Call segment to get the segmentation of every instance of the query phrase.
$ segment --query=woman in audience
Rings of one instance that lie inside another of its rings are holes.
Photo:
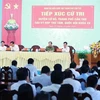
[[[65,84],[61,86],[58,92],[57,100],[74,100],[74,91],[72,85],[68,84]]]
[[[51,73],[51,79],[52,85],[43,87],[41,91],[48,92],[52,92],[52,91],[56,93],[58,93],[59,87],[60,89],[61,84],[63,81],[63,73],[62,72],[54,71]]]
[[[33,91],[31,85],[27,84],[23,84],[19,87],[18,92],[18,100],[35,100],[33,95]]]

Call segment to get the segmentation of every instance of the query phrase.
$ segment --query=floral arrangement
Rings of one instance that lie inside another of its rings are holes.
[[[4,27],[6,30],[17,30],[19,26],[16,22],[17,21],[13,18],[13,14],[10,14],[10,18]]]
[[[100,52],[100,41],[96,42],[98,43],[94,43],[90,45],[91,51],[95,59],[97,57]]]

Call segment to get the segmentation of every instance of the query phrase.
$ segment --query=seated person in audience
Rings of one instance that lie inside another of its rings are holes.
[[[18,45],[13,42],[15,41],[11,41],[10,44],[11,51],[19,51],[19,49]]]
[[[18,70],[17,66],[17,62],[18,61],[14,60],[13,59],[12,64],[10,67],[12,69],[13,73],[13,79],[17,79],[16,74],[17,70]]]
[[[75,78],[79,76],[80,76],[80,74],[77,70],[76,72],[76,63],[74,62],[73,61],[70,65],[70,69],[74,75],[75,77]]]
[[[64,71],[64,79],[62,84],[69,84],[73,86],[74,90],[74,92],[82,91],[81,85],[80,82],[74,79],[73,78],[73,74],[71,70],[68,69]]]
[[[100,61],[98,61],[97,64],[98,70],[100,70]]]
[[[84,79],[87,83],[87,79],[89,75],[88,74],[89,70],[89,66],[88,65],[84,65],[80,68],[81,70],[81,75],[76,78],[79,79]]]
[[[63,46],[62,52],[69,52],[70,50],[69,46],[68,48],[68,44],[69,43],[65,42],[64,41]]]
[[[98,70],[98,83],[96,84],[100,85],[100,70]]]
[[[35,100],[34,95],[33,96],[34,92],[30,84],[24,83],[26,84],[23,84],[19,87],[18,92],[18,99],[16,100]]]
[[[97,66],[93,66],[89,74],[92,75],[98,75],[98,67]]]
[[[89,64],[88,60],[84,60],[82,64],[82,66],[86,65],[89,66]]]
[[[56,93],[58,93],[58,91],[60,87],[63,80],[63,73],[61,72],[53,71],[51,74],[51,79],[52,85],[43,87],[41,90],[41,91],[48,92],[52,92],[52,91]]]
[[[36,90],[35,86],[31,84],[29,78],[28,74],[28,70],[25,68],[19,68],[17,71],[17,76],[18,82],[17,82],[12,85],[11,86],[11,90],[17,90],[18,92],[19,87],[23,84],[27,83],[30,84],[34,92],[33,94],[35,98],[36,94]],[[17,100],[17,96],[15,94],[13,97],[13,100]]]
[[[64,84],[63,86],[62,84],[58,92],[57,100],[74,100],[74,91],[72,85],[68,84]]]
[[[92,99],[93,100],[100,100],[100,91],[96,90],[96,85],[97,87],[98,78],[94,75],[92,75],[88,77],[87,80],[87,87],[85,91],[91,95]],[[87,99],[86,98],[86,100],[87,100]]]
[[[33,83],[39,83],[43,86],[46,86],[51,85],[50,72],[50,68],[47,66],[43,66],[41,70],[41,75],[39,76],[35,76],[33,79]]]
[[[54,71],[62,72],[62,68],[61,64],[55,64],[54,67]]]
[[[37,76],[38,75],[36,67],[34,65],[34,60],[31,58],[28,59],[28,64],[24,67],[27,68],[28,68],[30,72],[30,76],[31,82],[33,80],[34,76]]]
[[[49,40],[48,45],[45,50],[48,52],[54,52],[54,47],[52,46],[52,42],[50,41]]]
[[[0,51],[6,51],[7,46],[6,48],[5,44],[5,41],[1,41]]]

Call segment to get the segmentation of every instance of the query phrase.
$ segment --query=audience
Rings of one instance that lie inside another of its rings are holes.
[[[100,100],[100,91],[96,90],[96,85],[97,87],[98,78],[94,75],[92,75],[88,77],[87,80],[87,87],[85,91],[90,94],[93,100]]]
[[[87,64],[85,65],[84,63],[83,66],[79,69],[81,69],[81,75],[76,78],[79,79],[84,79],[87,83],[87,79],[89,75],[88,74],[89,70],[89,66]]]
[[[80,82],[74,79],[73,78],[73,74],[71,70],[65,70],[64,73],[64,78],[66,79],[64,79],[62,84],[69,84],[73,86],[74,92],[77,92],[82,90]]]
[[[16,74],[17,70],[18,70],[17,66],[17,62],[18,61],[14,60],[13,59],[12,64],[10,67],[12,69],[13,73],[13,79],[17,79]]]
[[[75,78],[81,75],[80,74],[80,73],[76,71],[76,63],[74,62],[73,61],[70,65],[70,69],[74,75],[75,77]]]
[[[34,65],[34,60],[31,58],[28,59],[28,64],[24,67],[27,68],[28,68],[30,72],[30,78],[32,82],[35,75],[36,77],[38,75],[36,67]]]
[[[52,91],[56,93],[58,93],[59,87],[60,89],[61,84],[63,81],[63,73],[62,72],[54,71],[51,73],[51,79],[52,85],[43,87],[41,91],[47,92],[51,92]]]
[[[91,71],[90,75],[98,75],[98,67],[97,66],[93,66],[91,69]]]
[[[100,85],[100,70],[98,70],[98,83],[96,84]]]
[[[62,68],[61,64],[55,64],[54,67],[54,71],[62,72]]]
[[[98,70],[100,70],[100,61],[98,61],[97,64]]]
[[[34,96],[34,92],[30,84],[25,83],[25,84],[20,85],[18,91],[18,99],[16,100],[35,100]]]
[[[28,70],[25,68],[19,68],[17,71],[17,76],[18,82],[17,82],[12,85],[11,86],[11,90],[17,90],[18,92],[19,87],[23,84],[27,83],[31,85],[32,89],[34,92],[34,98],[36,95],[36,90],[35,86],[30,84],[29,76],[28,75]],[[15,95],[13,98],[13,100],[17,100],[17,96]]]
[[[88,60],[84,60],[82,64],[82,66],[86,65],[89,66],[89,64]]]
[[[62,84],[58,92],[57,100],[74,100],[74,91],[72,85],[68,84],[64,84],[63,86]]]
[[[43,66],[41,70],[41,75],[39,76],[34,77],[33,79],[33,83],[39,83],[43,86],[46,86],[51,85],[50,72],[50,68],[47,66]]]

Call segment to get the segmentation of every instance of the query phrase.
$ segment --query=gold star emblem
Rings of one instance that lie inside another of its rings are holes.
[[[14,4],[14,9],[18,9],[19,4],[18,6],[18,4]]]

